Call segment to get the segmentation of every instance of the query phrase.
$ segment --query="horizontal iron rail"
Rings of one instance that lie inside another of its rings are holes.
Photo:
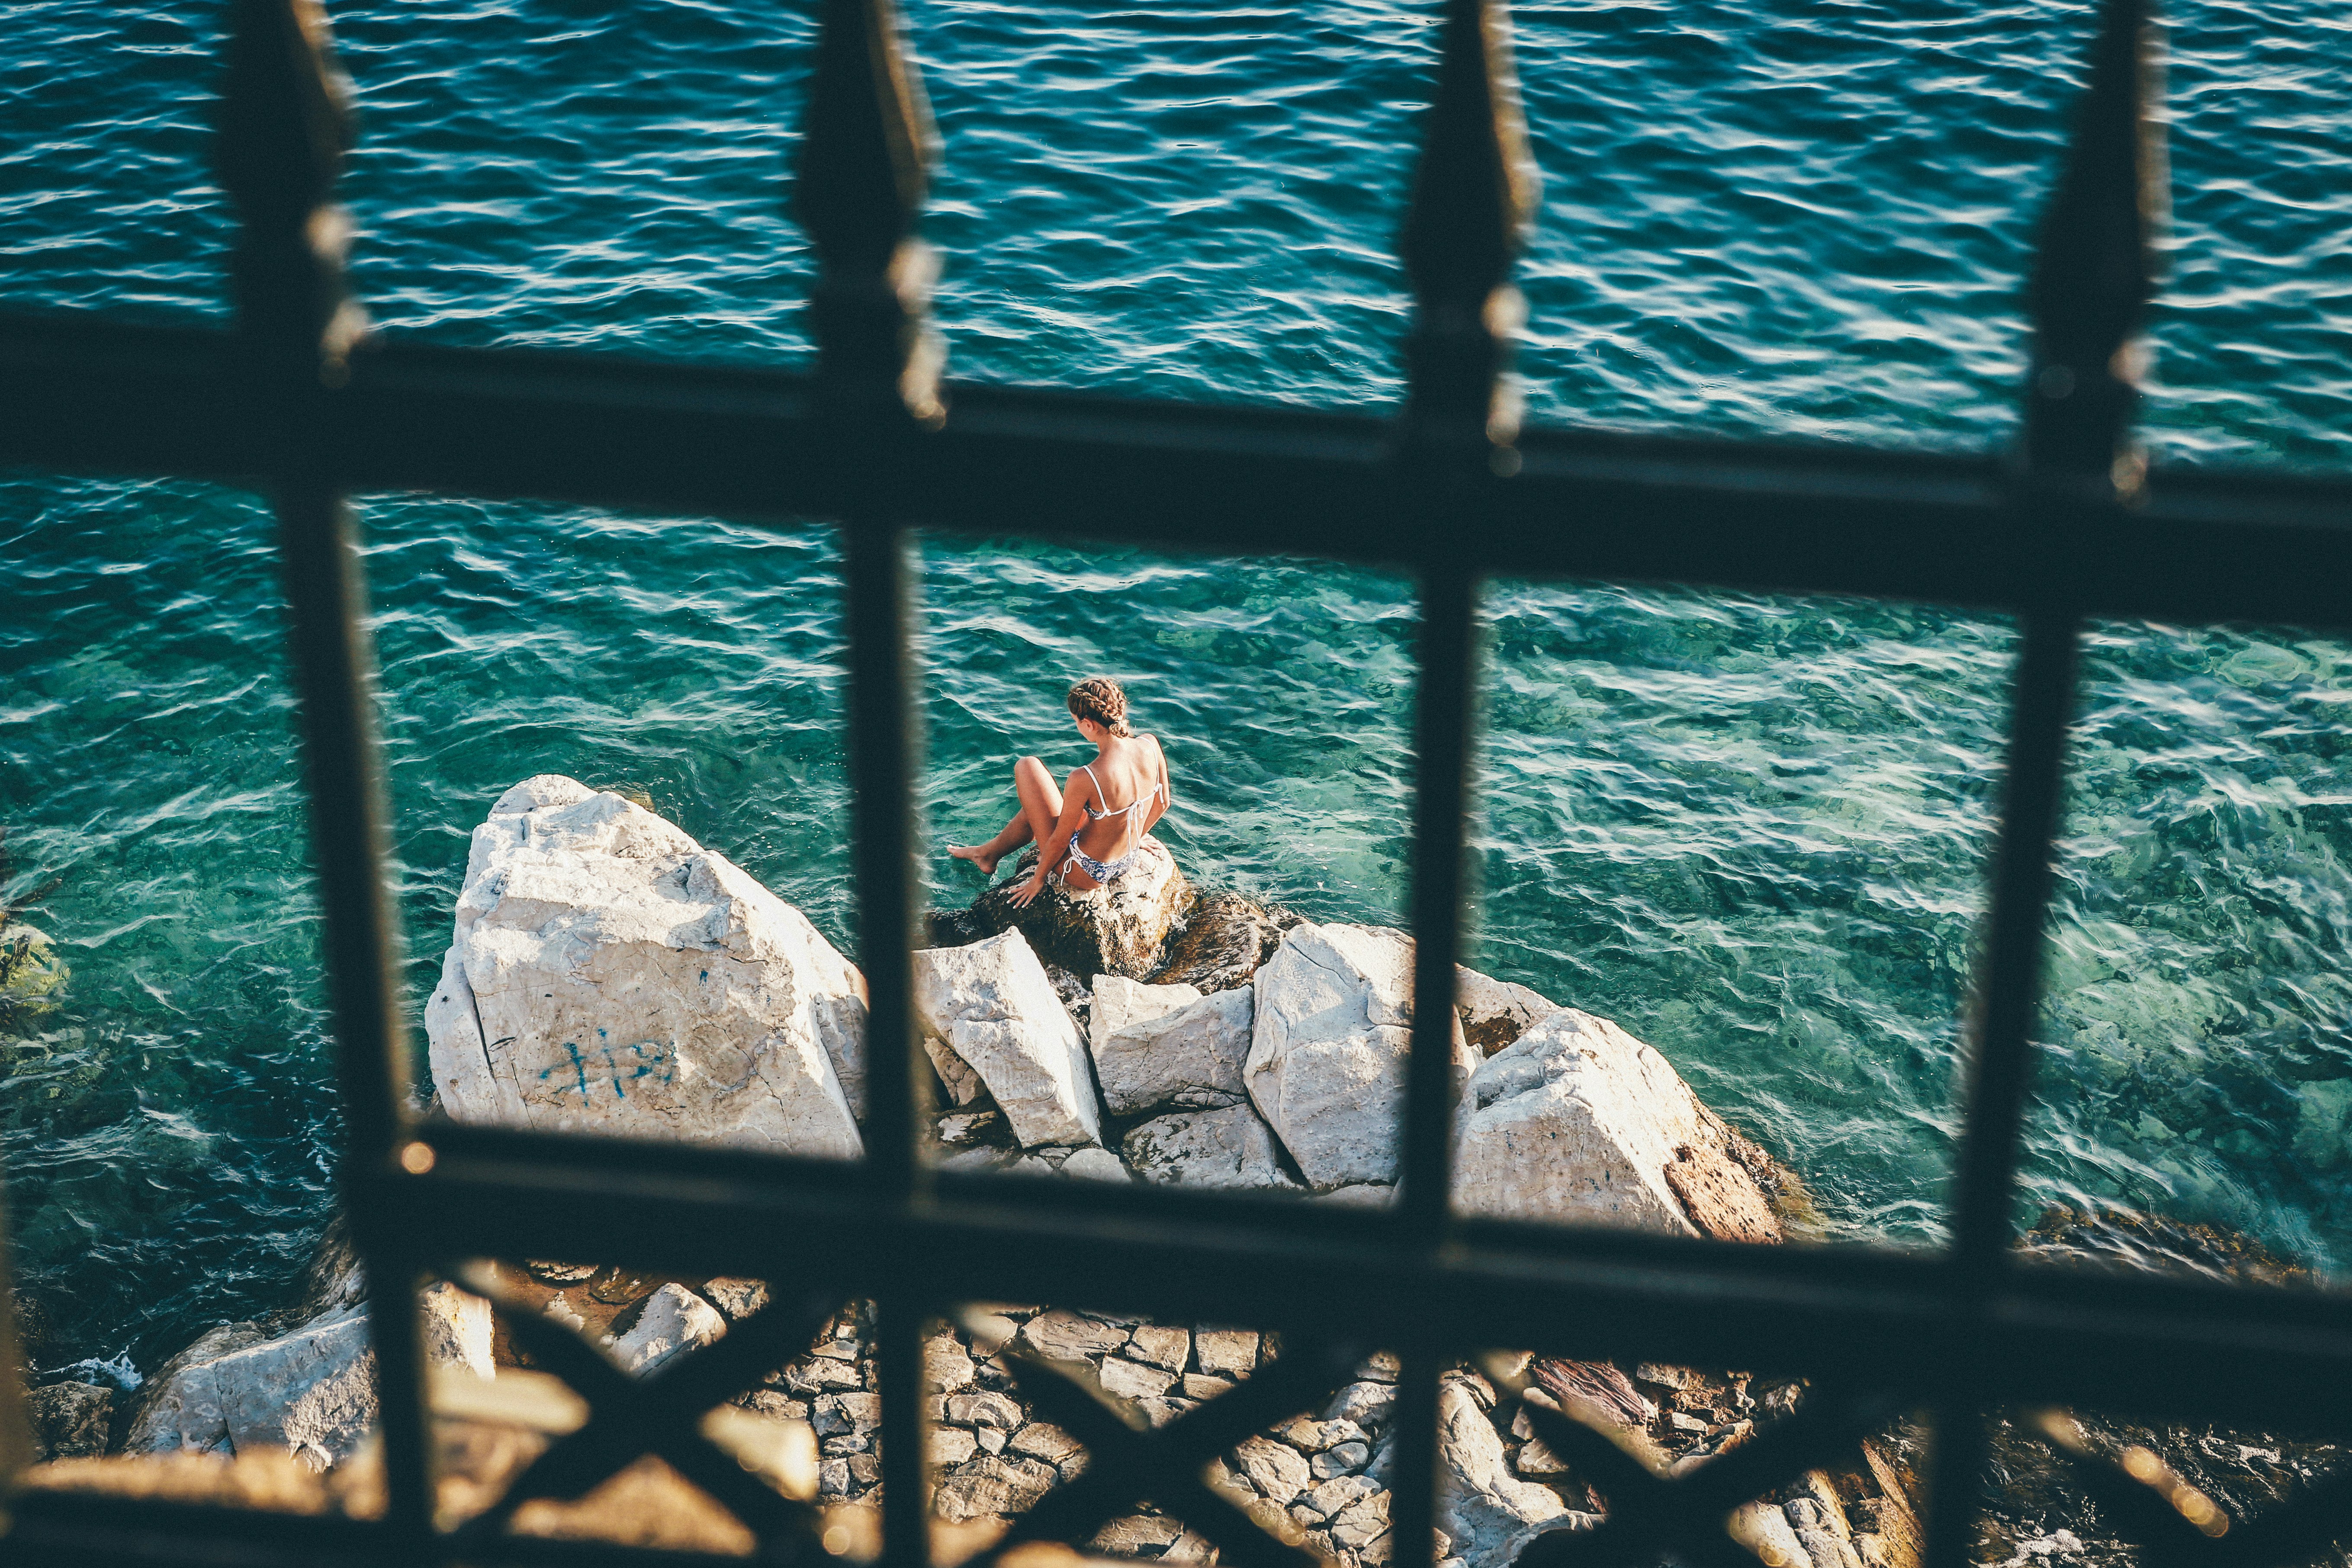
[[[1290,553],[1411,567],[1436,560],[1480,574],[1580,577],[1894,598],[1998,609],[2067,605],[2091,616],[2352,626],[2352,479],[2159,468],[2136,511],[2051,530],[2024,523],[1998,462],[1984,457],[1531,428],[1520,437],[1521,471],[1462,491],[1455,525],[1436,532],[1393,482],[1391,418],[1268,406],[1218,407],[1020,388],[958,385],[950,419],[889,473],[860,470],[813,410],[809,379],[783,371],[635,363],[591,354],[418,346],[387,340],[355,356],[320,460],[355,489],[405,489],[772,518],[827,518],[873,509],[934,527],[986,534],[1116,539],[1121,542],[1250,554]],[[227,334],[205,328],[132,326],[70,316],[0,314],[0,460],[62,468],[239,480],[267,472]]]
[[[38,1489],[19,1492],[9,1500],[14,1521],[5,1541],[8,1568],[102,1568],[113,1563],[170,1568],[413,1568],[421,1561],[413,1542],[368,1519],[299,1514],[265,1509],[193,1504],[91,1490]],[[518,1568],[708,1568],[710,1563],[745,1561],[701,1552],[628,1546],[592,1540],[510,1534],[467,1555],[466,1562],[494,1561]]]
[[[910,1206],[878,1189],[864,1167],[596,1138],[435,1126],[436,1163],[425,1176],[387,1173],[371,1213],[403,1230],[400,1246],[442,1255],[575,1258],[656,1269],[806,1280],[820,1272],[850,1295],[892,1291],[938,1305],[1006,1299],[1192,1321],[1312,1325],[1319,1331],[1459,1353],[1494,1346],[1745,1368],[1989,1403],[2071,1404],[2121,1414],[2246,1421],[2281,1431],[2341,1421],[2341,1389],[2352,1384],[2352,1297],[2052,1267],[2011,1268],[1976,1294],[1960,1289],[1947,1254],[1840,1247],[1768,1247],[1466,1220],[1441,1249],[1418,1247],[1391,1215],[1276,1198],[941,1173],[934,1198]]]

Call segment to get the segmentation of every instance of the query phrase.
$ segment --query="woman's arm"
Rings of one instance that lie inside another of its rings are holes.
[[[1152,746],[1158,787],[1157,799],[1146,813],[1142,832],[1149,833],[1169,809],[1171,802],[1169,787],[1169,776],[1164,752],[1155,738]]]
[[[1038,862],[1031,879],[1011,896],[1016,907],[1025,907],[1043,892],[1049,874],[1066,855],[1068,847],[1085,818],[1083,809],[1095,794],[1091,779],[1082,769],[1070,773],[1064,789],[1062,812],[1048,837],[1040,844]]]

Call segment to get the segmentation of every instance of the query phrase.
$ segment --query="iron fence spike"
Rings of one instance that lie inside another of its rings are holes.
[[[1511,447],[1518,426],[1517,392],[1505,378],[1523,306],[1508,278],[1533,221],[1540,182],[1528,144],[1511,56],[1509,16],[1504,0],[1446,0],[1436,91],[1423,121],[1424,135],[1398,246],[1415,295],[1417,317],[1406,350],[1410,384],[1405,431],[1407,440],[1470,447]]]
[[[333,386],[348,379],[350,353],[366,329],[365,313],[349,296],[343,273],[351,224],[330,196],[355,132],[350,81],[336,66],[325,13],[318,0],[232,0],[226,77],[217,111],[216,167],[242,221],[232,262],[239,326],[249,344],[273,355],[315,358],[316,379]]]
[[[2028,297],[2033,333],[2022,455],[2029,473],[2102,500],[2137,498],[2145,463],[2126,442],[2142,365],[2137,332],[2158,274],[2158,247],[2168,208],[2162,104],[2162,48],[2154,0],[2105,0],[2089,58],[2089,80],[2077,106],[2063,171],[2042,217]]]
[[[936,156],[936,137],[918,74],[904,47],[891,0],[823,0],[816,65],[801,142],[793,206],[821,263],[812,301],[820,385],[844,414],[860,416],[894,406],[920,427],[937,427],[946,416],[940,377],[945,353],[927,314],[937,260],[913,230]]]

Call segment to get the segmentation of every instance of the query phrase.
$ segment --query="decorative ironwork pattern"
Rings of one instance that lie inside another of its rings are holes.
[[[1608,1500],[1601,1529],[1538,1538],[1530,1565],[1749,1563],[1724,1517],[1905,1409],[1929,1409],[1936,1434],[1927,1568],[1967,1562],[1989,1408],[2057,1403],[2285,1425],[2337,1421],[2352,1373],[2352,1300],[2012,1267],[2010,1214],[2080,624],[2091,614],[2352,626],[2352,484],[2150,471],[2130,443],[2136,348],[2165,205],[2158,37],[2150,0],[2104,0],[2088,78],[2030,289],[2034,343],[2017,462],[1522,428],[1507,369],[1522,307],[1509,276],[1536,205],[1502,0],[1443,0],[1442,53],[1400,248],[1416,300],[1401,417],[1186,407],[1042,392],[958,388],[951,417],[917,219],[936,148],[889,0],[825,0],[793,202],[819,257],[814,374],[617,363],[592,357],[376,342],[342,284],[347,227],[331,195],[352,125],[316,0],[232,0],[218,163],[239,214],[236,332],[123,327],[77,317],[0,317],[0,458],[58,467],[261,480],[278,511],[347,1122],[342,1194],[372,1278],[390,1509],[383,1521],[320,1520],[28,1493],[5,1528],[11,1563],[648,1563],[661,1554],[513,1535],[506,1527],[531,1499],[576,1497],[647,1453],[659,1455],[736,1514],[779,1562],[823,1553],[814,1511],[751,1478],[701,1434],[702,1415],[799,1352],[842,1300],[877,1301],[887,1562],[927,1568],[922,1328],[971,1300],[1014,1300],[1281,1328],[1286,1352],[1247,1381],[1160,1427],[1058,1368],[1011,1353],[1019,1389],[1090,1455],[980,1565],[1030,1540],[1076,1541],[1147,1496],[1246,1568],[1297,1568],[1303,1558],[1202,1480],[1207,1460],[1322,1397],[1372,1344],[1402,1357],[1393,1491],[1395,1568],[1430,1568],[1440,1375],[1493,1346],[1790,1370],[1818,1379],[1799,1414],[1746,1445],[1674,1475],[1560,1410],[1524,1402],[1533,1431]],[[1469,1220],[1450,1208],[1451,1005],[1459,943],[1478,581],[1498,571],[1940,600],[2023,617],[1990,937],[1972,1019],[1954,1244],[1942,1255],[1767,1248]],[[907,539],[908,526],[1378,561],[1419,574],[1422,612],[1412,907],[1418,987],[1398,1205],[1390,1212],[1319,1211],[1230,1194],[1010,1184],[929,1172],[918,1155],[927,1079],[909,1006],[917,922]],[[845,535],[861,963],[871,988],[867,1160],[856,1166],[415,1121],[407,1105],[360,569],[343,490],[362,484],[838,521]],[[587,1400],[591,1414],[471,1521],[438,1531],[415,1287],[438,1275],[491,1297],[517,1343]],[[601,1257],[650,1268],[806,1281],[716,1342],[639,1380],[453,1258]],[[2352,1475],[2263,1519],[2231,1521],[2150,1456],[2110,1467],[2050,1420],[2089,1493],[2159,1568],[2260,1568],[2297,1559],[2352,1528]],[[0,1465],[25,1451],[13,1390],[0,1390]]]
[[[468,1557],[493,1553],[504,1528],[522,1505],[538,1498],[578,1499],[644,1455],[656,1454],[756,1531],[771,1557],[819,1556],[820,1527],[815,1509],[783,1496],[710,1442],[698,1428],[703,1414],[755,1384],[776,1366],[805,1352],[842,1302],[824,1295],[768,1305],[702,1352],[679,1358],[642,1380],[618,1369],[598,1347],[568,1327],[514,1299],[491,1270],[460,1267],[446,1270],[450,1279],[490,1301],[516,1341],[538,1366],[560,1377],[588,1401],[593,1414],[587,1424],[554,1443],[511,1482],[499,1500],[450,1533],[448,1552]]]
[[[1156,1430],[1129,1405],[1080,1376],[1033,1354],[1015,1353],[1016,1383],[1043,1415],[1085,1447],[1089,1459],[1084,1475],[1052,1492],[1016,1521],[1004,1537],[971,1561],[971,1568],[995,1568],[1008,1552],[1032,1541],[1084,1542],[1115,1515],[1150,1499],[1219,1547],[1220,1560],[1250,1568],[1312,1568],[1318,1560],[1294,1543],[1269,1535],[1239,1507],[1201,1479],[1206,1464],[1265,1427],[1319,1404],[1351,1376],[1361,1357],[1361,1349],[1306,1341],[1234,1390],[1213,1398]]]

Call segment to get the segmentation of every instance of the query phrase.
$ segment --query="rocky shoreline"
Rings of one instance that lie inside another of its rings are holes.
[[[1381,1205],[1393,1196],[1403,1060],[1412,1025],[1411,938],[1377,927],[1318,924],[1231,892],[1196,890],[1155,839],[1138,870],[1107,891],[1012,904],[1018,872],[961,911],[936,915],[916,965],[916,1015],[937,1078],[934,1154],[947,1169],[1296,1193],[1305,1201]],[[475,834],[452,944],[426,1012],[435,1094],[454,1118],[856,1157],[865,1110],[864,979],[796,910],[639,804],[551,774],[508,790]],[[1819,1229],[1801,1181],[1701,1103],[1662,1057],[1611,1023],[1464,968],[1454,1023],[1457,1200],[1467,1211],[1773,1244]],[[266,1458],[323,1509],[366,1506],[373,1409],[363,1279],[334,1231],[295,1301],[271,1321],[218,1326],[158,1369],[127,1399],[95,1383],[54,1382],[33,1395],[47,1484],[100,1484],[112,1455]],[[1447,1372],[1441,1398],[1442,1525],[1454,1568],[1501,1568],[1536,1533],[1591,1526],[1606,1502],[1530,1434],[1528,1404],[1597,1413],[1665,1468],[1726,1451],[1798,1407],[1805,1384],[1738,1371],[1518,1358]],[[1019,1398],[1007,1346],[1071,1365],[1154,1425],[1229,1388],[1281,1350],[1254,1331],[1001,1306],[927,1342],[936,1515],[983,1534],[1085,1465],[1084,1452]],[[1376,1356],[1322,1409],[1248,1439],[1211,1477],[1264,1524],[1347,1568],[1386,1563],[1395,1363]],[[1802,1568],[1912,1568],[1918,1553],[1917,1436],[1901,1426],[1739,1511],[1734,1528],[1769,1562]],[[736,1404],[811,1451],[774,1469],[779,1484],[854,1511],[877,1501],[878,1405],[866,1310],[853,1303],[813,1351]],[[758,1281],[650,1277],[608,1267],[541,1262],[504,1268],[502,1287],[597,1338],[625,1368],[641,1372],[717,1339],[766,1300]],[[2004,1426],[2007,1511],[1994,1510],[1995,1559],[2103,1560],[2096,1521],[2041,1439]],[[429,1345],[442,1386],[498,1388],[534,1374],[481,1300],[442,1285],[428,1297]],[[2267,1471],[2206,1435],[2206,1490],[2240,1507],[2338,1458],[2331,1447],[2270,1444]],[[537,1450],[529,1434],[488,1436],[462,1420],[442,1424],[452,1483],[487,1499]],[[1213,1561],[1210,1543],[1149,1509],[1106,1527],[1092,1550],[1118,1557]],[[657,1543],[744,1548],[726,1521],[676,1509]],[[2050,1251],[2113,1259],[2088,1219],[2042,1237]],[[2227,1251],[2210,1232],[2167,1228],[2167,1256]],[[539,1521],[550,1532],[617,1528],[555,1511]]]

